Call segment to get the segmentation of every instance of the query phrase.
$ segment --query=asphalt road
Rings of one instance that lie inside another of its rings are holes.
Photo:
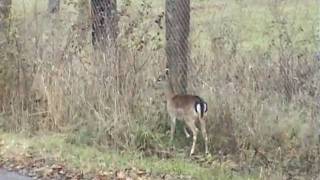
[[[32,178],[28,177],[22,176],[14,172],[10,172],[3,169],[0,169],[0,180],[32,180]]]

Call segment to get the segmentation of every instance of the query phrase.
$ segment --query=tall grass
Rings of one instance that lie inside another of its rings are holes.
[[[316,2],[310,1],[263,1],[259,2],[247,1],[227,1],[192,1],[191,55],[189,91],[203,96],[209,103],[208,131],[210,142],[210,151],[214,154],[230,157],[240,164],[242,171],[263,168],[266,175],[271,174],[275,169],[284,176],[289,177],[297,175],[316,175],[319,171],[319,101],[319,62],[313,57],[317,49],[314,34],[317,13]],[[0,78],[6,82],[2,89],[6,101],[0,123],[2,128],[8,131],[26,132],[32,134],[50,131],[69,133],[68,142],[75,144],[100,145],[119,150],[128,150],[135,149],[154,154],[167,148],[168,119],[161,94],[153,88],[152,79],[165,67],[164,32],[154,21],[164,8],[159,2],[143,1],[144,6],[135,1],[128,5],[121,4],[121,10],[119,44],[119,58],[94,52],[90,42],[89,8],[81,9],[88,14],[77,14],[77,5],[64,3],[60,14],[51,16],[44,11],[45,7],[37,1],[23,1],[15,0],[11,20],[11,41],[7,48],[1,51],[5,64],[6,73]],[[176,147],[181,148],[191,143],[186,141],[177,141]]]

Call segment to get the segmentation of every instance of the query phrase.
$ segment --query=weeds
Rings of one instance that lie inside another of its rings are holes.
[[[303,176],[313,177],[319,173],[319,121],[319,71],[319,63],[314,57],[316,49],[313,29],[317,13],[315,2],[282,1],[262,2],[241,1],[226,3],[206,1],[193,1],[191,36],[191,55],[189,92],[196,93],[206,98],[209,106],[208,131],[211,152],[221,158],[229,157],[239,164],[241,171],[257,172],[266,177],[272,177],[274,171],[282,177]],[[96,55],[90,45],[89,27],[80,21],[88,22],[88,13],[85,19],[80,19],[73,6],[64,3],[61,13],[55,17],[52,29],[47,27],[48,15],[42,11],[43,7],[36,0],[25,5],[34,7],[24,7],[14,4],[11,26],[10,43],[5,47],[1,47],[1,85],[0,94],[2,105],[0,124],[2,129],[15,132],[42,133],[49,131],[68,133],[67,146],[86,144],[91,146],[106,147],[118,150],[136,150],[146,152],[145,156],[167,151],[167,142],[168,120],[161,95],[152,87],[152,80],[165,64],[164,48],[164,30],[159,28],[162,22],[154,23],[162,9],[158,3],[147,1],[140,7],[136,1],[120,6],[123,15],[120,19],[119,52],[119,63],[112,57]],[[177,149],[183,149],[187,143],[180,140],[176,142]],[[167,166],[175,171],[180,171],[178,167]],[[187,167],[188,171],[194,172],[193,167]],[[177,162],[182,166],[189,166],[183,163]],[[81,11],[90,13],[85,8]]]

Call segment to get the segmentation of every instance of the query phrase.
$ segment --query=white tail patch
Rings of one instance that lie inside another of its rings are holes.
[[[196,111],[197,113],[201,113],[201,104],[199,102],[196,106]]]
[[[205,103],[203,103],[203,111],[206,112],[207,112],[207,104]]]

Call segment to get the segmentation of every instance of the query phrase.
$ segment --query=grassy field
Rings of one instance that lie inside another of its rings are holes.
[[[2,155],[9,155],[12,151],[33,152],[42,156],[52,156],[75,167],[90,171],[97,169],[122,169],[133,166],[157,173],[182,174],[202,179],[251,179],[316,178],[320,172],[319,157],[320,80],[319,64],[313,56],[319,49],[316,34],[319,18],[319,3],[313,0],[254,1],[191,0],[191,28],[190,37],[191,61],[189,65],[189,92],[198,94],[208,101],[209,109],[208,129],[209,139],[209,148],[212,155],[209,159],[202,157],[207,164],[190,158],[186,155],[190,147],[190,142],[181,135],[182,130],[178,129],[175,147],[170,158],[160,159],[155,152],[167,151],[169,124],[162,97],[152,84],[154,78],[165,66],[165,30],[159,28],[154,21],[164,11],[165,1],[143,0],[132,0],[130,5],[125,6],[122,0],[118,3],[119,10],[125,15],[120,17],[119,58],[96,55],[91,45],[88,2],[77,7],[77,1],[63,1],[60,14],[52,16],[46,12],[47,1],[29,0],[13,0],[12,15],[10,21],[10,44],[0,52],[0,56],[3,60],[0,68],[0,93],[6,92],[8,104],[0,115],[0,127],[3,131],[0,136],[5,148],[1,148]],[[203,142],[201,138],[196,150],[198,155],[203,152]],[[25,108],[21,108],[21,102],[26,102]],[[33,98],[37,99],[41,103],[34,103]],[[119,91],[119,81],[122,86]],[[141,42],[145,43],[141,49]],[[230,170],[236,167],[236,171]]]

